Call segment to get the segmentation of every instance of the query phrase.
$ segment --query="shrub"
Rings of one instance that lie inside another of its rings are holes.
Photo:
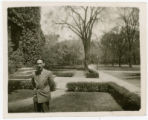
[[[110,91],[108,91],[116,100],[122,107],[123,109],[128,110],[139,110],[140,108],[140,97],[136,94],[129,91],[123,87],[116,85],[118,84],[113,83],[109,83],[109,87],[108,90]]]
[[[59,77],[72,77],[74,74],[71,72],[64,72],[66,73],[62,72],[54,72],[52,73]]]
[[[20,89],[33,89],[33,86],[31,80],[9,80],[8,83],[8,92],[10,93],[15,90]],[[53,82],[51,82],[50,85],[50,90],[53,91],[55,90],[56,86],[57,85]]]
[[[8,91],[9,93],[15,90],[20,89],[33,89],[32,83],[31,80],[21,80],[23,81],[19,80],[9,80],[8,83]]]
[[[81,92],[109,92],[121,106],[124,110],[139,110],[141,106],[141,102],[140,97],[136,94],[131,92],[125,88],[118,85],[112,82],[103,83],[93,82],[71,82],[73,83],[68,83],[67,85],[68,91]]]
[[[98,92],[102,91],[103,92],[107,92],[108,90],[108,84],[106,83],[90,82],[72,82],[67,84],[68,91],[72,91],[83,92]]]
[[[99,73],[98,72],[93,70],[89,70],[89,71],[85,73],[85,76],[88,78],[99,78]]]
[[[23,66],[23,54],[19,49],[15,51],[9,55],[8,64],[8,72],[11,74],[17,71],[17,69]]]

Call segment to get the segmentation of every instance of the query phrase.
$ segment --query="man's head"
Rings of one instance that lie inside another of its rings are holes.
[[[37,63],[36,67],[37,71],[42,71],[45,65],[44,61],[42,59],[38,59],[37,62]]]

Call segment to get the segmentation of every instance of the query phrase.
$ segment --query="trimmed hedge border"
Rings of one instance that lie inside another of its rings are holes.
[[[31,80],[9,80],[8,83],[8,93],[10,93],[14,91],[14,90],[21,89],[32,89],[33,91],[33,87],[32,82]],[[50,89],[51,91],[55,91],[56,87],[56,84],[51,84]]]
[[[33,88],[31,80],[9,80],[8,83],[8,91],[9,93],[15,90],[20,89],[33,89]]]
[[[129,91],[125,88],[118,85],[112,82],[106,82],[102,83],[94,82],[72,82],[67,84],[68,91],[79,92],[107,92],[111,94],[117,102],[118,103],[120,104],[123,109],[128,111],[129,110],[136,111],[140,109],[141,107],[141,101],[140,96],[139,96],[136,94]]]
[[[86,78],[99,78],[99,73],[97,71],[90,69],[85,73]]]
[[[71,77],[75,74],[71,72],[64,72],[66,73],[62,72],[64,73],[60,72],[53,72],[53,74],[59,77]]]

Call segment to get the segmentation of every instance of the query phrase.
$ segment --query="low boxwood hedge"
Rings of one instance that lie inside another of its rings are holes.
[[[67,83],[67,85],[68,91],[81,92],[97,92],[102,91],[103,92],[107,92],[108,88],[108,84],[104,83],[89,82],[70,82],[72,83]]]
[[[67,85],[68,91],[79,92],[106,92],[110,93],[121,106],[124,110],[139,110],[141,106],[141,103],[140,96],[136,94],[131,92],[125,88],[118,85],[112,82],[101,83],[95,82],[71,82],[73,83],[68,83]]]
[[[53,74],[59,77],[72,77],[74,74],[75,73],[69,72],[53,72]]]
[[[120,86],[114,83],[110,83],[108,87],[108,91],[115,99],[122,107],[123,109],[128,110],[139,110],[141,106],[141,103],[140,96],[136,94],[129,91],[123,87]]]
[[[99,73],[96,71],[90,69],[90,70],[85,73],[86,78],[99,78]]]
[[[33,89],[32,81],[30,80],[9,80],[8,83],[8,93],[10,93],[15,90],[22,89]],[[56,87],[56,84],[54,83],[50,83],[50,89],[51,91],[55,91]]]
[[[33,89],[33,88],[31,80],[9,80],[8,83],[8,91],[9,93],[13,91],[13,90],[22,89]]]

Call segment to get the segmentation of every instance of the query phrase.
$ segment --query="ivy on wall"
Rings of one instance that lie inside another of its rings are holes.
[[[40,22],[40,8],[38,7],[20,7],[16,8],[8,8],[8,42],[8,52],[9,68],[16,68],[22,66],[33,66],[36,60],[36,59],[40,58],[42,51],[42,46],[44,45],[45,41],[45,39],[41,29]],[[20,63],[19,66],[15,65],[19,62]],[[15,60],[14,57],[14,53],[15,55]]]

